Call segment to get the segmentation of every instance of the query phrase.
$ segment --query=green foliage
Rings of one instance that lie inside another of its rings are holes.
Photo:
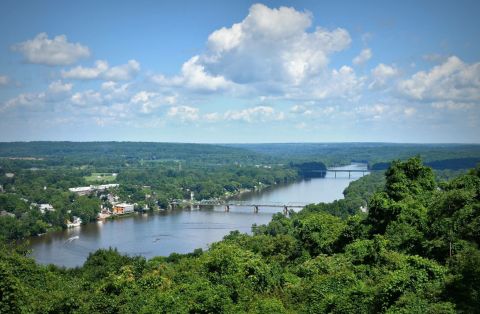
[[[457,313],[478,313],[480,306],[480,253],[479,246],[480,224],[480,172],[477,168],[448,182],[437,184],[432,172],[416,158],[402,162],[395,162],[386,173],[385,186],[379,190],[378,182],[370,177],[349,188],[345,195],[345,203],[313,205],[289,216],[275,215],[268,225],[253,227],[253,236],[233,231],[221,241],[213,244],[207,251],[197,250],[189,254],[174,254],[149,260],[121,255],[114,249],[102,250],[92,253],[81,268],[68,270],[37,265],[19,248],[4,245],[0,246],[0,312],[15,313]],[[345,214],[352,199],[363,199],[369,196],[367,213]],[[77,197],[71,210],[80,210],[94,204],[90,197]],[[17,218],[4,216],[3,227],[13,228]],[[16,199],[4,199],[5,204],[16,203]],[[344,213],[333,215],[335,207]]]

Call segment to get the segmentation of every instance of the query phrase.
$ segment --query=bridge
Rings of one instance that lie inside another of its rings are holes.
[[[350,169],[352,170],[344,169],[328,169],[326,170],[312,170],[312,172],[315,172],[320,173],[325,175],[329,172],[333,172],[335,178],[337,177],[337,173],[347,173],[349,174],[349,178],[351,178],[351,173],[362,173],[362,176],[371,171],[367,169]]]
[[[280,202],[263,202],[255,203],[251,201],[247,201],[229,200],[230,201],[223,200],[212,199],[208,200],[203,200],[199,201],[191,200],[174,200],[168,204],[173,208],[177,206],[184,206],[195,207],[199,208],[203,206],[223,206],[225,211],[225,212],[229,212],[231,207],[252,207],[254,212],[254,213],[258,213],[261,208],[283,208],[283,213],[288,215],[289,209],[297,208],[301,209],[310,203],[302,202],[290,202],[286,203]]]

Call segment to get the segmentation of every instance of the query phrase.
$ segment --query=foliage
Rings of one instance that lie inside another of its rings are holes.
[[[285,216],[277,213],[268,225],[253,227],[253,236],[234,231],[204,252],[200,250],[184,255],[178,254],[146,260],[141,257],[124,256],[112,249],[93,252],[82,268],[68,269],[37,265],[20,250],[4,245],[0,251],[0,305],[2,311],[48,313],[321,313],[478,313],[480,306],[480,168],[475,169],[448,182],[438,184],[431,169],[424,166],[418,157],[403,161],[396,161],[385,173],[385,184],[381,188],[371,177],[351,186],[345,194],[345,203],[369,195],[367,213],[356,212],[352,215],[332,215],[333,209],[343,206],[323,204],[308,207],[303,211]]]

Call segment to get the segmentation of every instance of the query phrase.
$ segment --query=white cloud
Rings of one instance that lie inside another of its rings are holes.
[[[49,85],[48,90],[51,93],[57,94],[62,93],[66,93],[71,91],[73,86],[73,84],[69,83],[63,83],[60,81],[54,81]]]
[[[90,106],[97,105],[101,103],[102,103],[103,99],[102,95],[98,92],[93,90],[86,90],[88,91],[78,92],[72,95],[71,100],[72,103],[79,106]]]
[[[459,101],[463,102],[468,101],[476,101],[480,100],[480,63],[467,64],[455,56],[451,56],[443,63],[434,67],[429,71],[420,71],[416,73],[409,79],[399,82],[398,87],[399,91],[410,98],[423,101]]]
[[[101,74],[108,70],[109,66],[107,62],[102,60],[97,60],[94,67],[86,67],[78,66],[67,71],[62,70],[62,78],[76,79],[85,80],[95,79],[99,78]]]
[[[140,91],[133,96],[130,101],[131,104],[139,108],[141,113],[146,113],[144,114],[150,113],[154,110],[162,106],[170,105],[169,106],[176,104],[176,96],[162,96],[158,93],[145,91]]]
[[[192,107],[188,106],[176,106],[170,108],[167,113],[167,116],[173,119],[178,119],[183,122],[194,121],[198,120],[199,118],[199,109],[197,108]]]
[[[267,93],[291,93],[288,89],[304,87],[304,83],[309,85],[312,79],[320,76],[328,80],[330,72],[328,70],[329,56],[348,47],[351,41],[349,33],[345,30],[340,28],[329,30],[319,27],[309,32],[313,17],[307,12],[301,12],[289,7],[281,7],[277,9],[272,9],[262,4],[255,4],[250,7],[249,13],[244,20],[229,27],[224,27],[210,34],[207,44],[208,49],[205,54],[195,56],[183,64],[181,75],[168,78],[161,75],[154,76],[154,81],[161,85],[184,87],[189,89],[215,91],[232,89],[236,91],[244,87],[248,92]]]
[[[276,120],[283,120],[285,116],[283,112],[278,112],[273,108],[269,106],[258,106],[254,107],[241,110],[230,110],[224,113],[224,120],[240,121],[251,122],[256,122],[260,121],[260,122]]]
[[[303,105],[297,105],[299,104],[295,105],[290,108],[290,112],[296,114],[310,115],[312,114],[312,110],[308,109],[307,107]]]
[[[476,106],[472,103],[468,103],[451,101],[443,101],[441,102],[435,102],[431,104],[432,107],[436,109],[440,109],[457,110],[466,110],[474,108]]]
[[[138,61],[134,60],[129,60],[126,64],[113,67],[106,71],[103,76],[105,79],[113,81],[130,80],[140,71],[140,64]]]
[[[108,101],[113,101],[124,100],[130,97],[130,89],[131,83],[128,83],[120,84],[116,82],[110,81],[106,81],[108,82],[103,82],[101,85],[101,89],[104,94],[104,99]]]
[[[385,114],[387,114],[390,107],[386,105],[381,103],[376,103],[378,104],[369,105],[359,106],[354,109],[354,112],[360,116],[361,117],[363,117],[367,119],[378,120],[382,118]]]
[[[215,122],[221,120],[222,118],[220,114],[216,112],[211,112],[213,113],[208,113],[204,115],[203,114],[203,119],[204,119],[208,122]]]
[[[37,105],[42,105],[44,102],[46,95],[43,91],[42,93],[23,93],[7,101],[0,107],[0,111],[4,111],[12,109],[19,107],[31,107]]]
[[[8,76],[4,75],[0,75],[0,86],[5,85],[7,85],[8,84],[10,80]]]
[[[366,48],[362,50],[358,56],[357,56],[352,60],[353,64],[358,65],[362,65],[368,61],[372,56],[372,52],[370,48]]]
[[[403,111],[406,116],[413,116],[417,111],[417,109],[413,107],[406,107]]]
[[[99,60],[95,62],[95,67],[86,67],[78,66],[67,71],[62,70],[62,77],[64,78],[85,80],[98,79],[104,79],[110,81],[114,81],[129,80],[133,78],[140,70],[140,64],[135,60],[129,60],[128,63],[122,65],[116,66],[110,68],[108,62],[103,60]]]
[[[30,63],[50,65],[50,66],[59,65],[67,65],[72,64],[82,58],[90,56],[90,52],[89,48],[78,43],[70,43],[65,35],[61,35],[57,36],[52,39],[49,39],[47,33],[40,33],[33,39],[28,40],[24,42],[13,45],[12,49],[23,54],[26,61]]]
[[[157,75],[152,78],[155,83],[164,86],[188,87],[187,88],[198,91],[212,91],[223,90],[233,86],[233,83],[226,80],[223,76],[219,75],[215,76],[210,74],[205,71],[205,67],[199,62],[199,56],[195,56],[183,64],[180,76],[175,76],[171,78],[167,78],[162,75]]]
[[[50,84],[46,90],[41,92],[35,93],[22,93],[8,100],[0,105],[0,111],[13,110],[17,108],[28,107],[29,110],[38,111],[45,108],[45,104],[54,104],[68,97],[73,87],[73,85],[69,83],[64,83],[60,81],[55,81]]]
[[[375,68],[371,70],[371,76],[372,80],[368,87],[371,89],[377,89],[381,88],[386,87],[388,81],[398,75],[399,73],[398,69],[394,66],[391,66],[380,63],[380,64],[375,67]]]
[[[352,100],[358,98],[359,92],[364,83],[365,79],[364,77],[358,77],[353,69],[348,66],[343,66],[339,69],[333,69],[329,75],[321,80],[317,81],[312,81],[311,87],[315,88],[311,92],[312,96],[317,99],[336,98],[346,98]]]

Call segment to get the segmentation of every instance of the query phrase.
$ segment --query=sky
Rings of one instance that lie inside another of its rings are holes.
[[[421,143],[480,143],[480,1],[173,1],[8,1],[0,1],[0,141],[66,140],[73,141],[135,141],[225,143],[305,142],[398,142]]]

